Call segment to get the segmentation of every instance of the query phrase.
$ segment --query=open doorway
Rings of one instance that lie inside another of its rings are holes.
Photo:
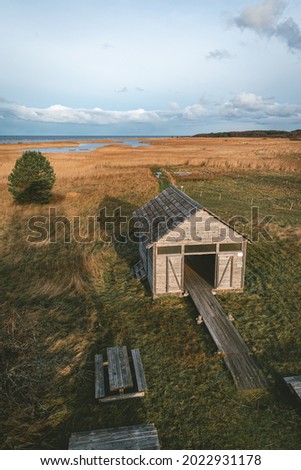
[[[200,255],[185,255],[185,263],[186,263],[213,287],[215,287],[215,272],[216,254],[204,254]]]

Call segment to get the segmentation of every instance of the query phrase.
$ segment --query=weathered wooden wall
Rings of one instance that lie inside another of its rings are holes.
[[[244,237],[235,232],[228,226],[220,220],[203,209],[201,209],[186,220],[173,230],[164,235],[157,243],[160,245],[169,245],[188,243],[213,243],[217,242],[226,243],[236,243],[243,242]]]
[[[212,288],[216,291],[239,290],[244,287],[244,280],[246,257],[246,248],[247,240],[222,221],[201,208],[197,213],[186,220],[173,230],[163,236],[148,249],[144,244],[139,243],[139,251],[153,295],[157,296],[169,293],[176,293],[180,294],[184,292],[184,268],[186,255],[193,255],[202,256],[207,253],[216,255],[214,284]],[[202,253],[198,252],[198,245],[212,245],[209,250]],[[177,249],[181,253],[169,253],[172,248]],[[229,245],[229,251],[225,251],[225,245]],[[160,248],[165,250],[164,254],[159,253]],[[187,246],[193,251],[187,252]]]
[[[216,290],[221,289],[221,290],[230,289],[238,289],[243,287],[243,271],[245,259],[242,252],[237,253],[219,253],[217,256],[217,262],[216,283],[215,288]]]
[[[153,249],[151,248],[147,250],[147,275],[150,287],[153,292]]]
[[[152,248],[146,249],[145,245],[143,243],[139,243],[139,252],[145,271],[147,274],[148,281],[151,289],[153,292],[153,250]]]
[[[156,288],[156,294],[173,293],[182,292],[182,278],[183,274],[182,265],[182,255],[157,255],[156,258],[155,284]]]

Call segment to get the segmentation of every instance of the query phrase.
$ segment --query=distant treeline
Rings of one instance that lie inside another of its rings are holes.
[[[241,131],[220,132],[204,133],[200,133],[193,136],[194,137],[218,137],[223,138],[240,137],[269,138],[286,138],[290,139],[297,140],[301,139],[301,129],[292,131],[270,130],[263,130]]]

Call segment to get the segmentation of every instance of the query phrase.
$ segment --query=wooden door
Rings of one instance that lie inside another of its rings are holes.
[[[233,273],[233,261],[234,255],[232,254],[219,254],[218,256],[217,273],[217,283],[216,288],[225,289],[230,288],[232,287]]]
[[[182,292],[182,260],[181,256],[166,256],[166,292]]]

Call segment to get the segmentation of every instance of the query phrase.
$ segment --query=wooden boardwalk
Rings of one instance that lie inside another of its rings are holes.
[[[160,449],[157,431],[153,423],[146,425],[141,425],[116,428],[111,428],[85,432],[73,433],[69,441],[69,450],[150,450],[156,450]]]
[[[233,377],[235,383],[238,389],[243,390],[259,389],[268,387],[268,383],[262,371],[256,363],[252,354],[249,350],[243,339],[232,323],[227,317],[224,311],[219,303],[212,293],[210,285],[189,266],[185,263],[185,286],[194,302],[220,352],[222,353],[226,364]]]

